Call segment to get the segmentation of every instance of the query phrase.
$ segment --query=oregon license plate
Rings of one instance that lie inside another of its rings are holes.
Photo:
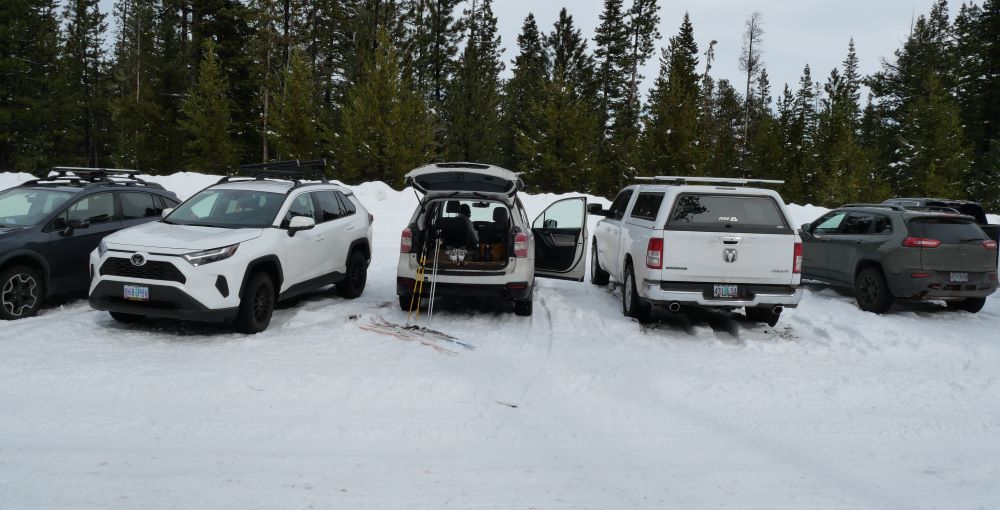
[[[731,298],[738,297],[738,286],[734,284],[714,284],[713,287],[713,297],[718,298]]]
[[[969,280],[969,276],[967,272],[951,272],[950,275],[950,281],[956,283],[967,283]]]
[[[123,295],[124,299],[134,301],[149,301],[149,288],[147,287],[124,285],[123,290]]]

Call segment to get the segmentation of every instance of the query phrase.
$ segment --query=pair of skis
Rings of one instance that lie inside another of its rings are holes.
[[[455,337],[442,332],[414,325],[401,325],[392,323],[380,316],[373,316],[368,324],[360,325],[361,329],[397,338],[406,341],[418,341],[422,344],[433,348],[440,353],[457,356],[459,352],[441,346],[439,342],[443,342],[469,350],[474,350],[475,346],[464,342]]]

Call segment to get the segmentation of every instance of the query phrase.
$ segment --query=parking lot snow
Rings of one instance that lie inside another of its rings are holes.
[[[809,284],[800,308],[786,311],[775,328],[747,322],[738,314],[699,311],[655,314],[656,323],[644,326],[621,316],[621,292],[612,287],[539,279],[532,318],[516,317],[509,308],[456,302],[439,304],[432,326],[477,347],[472,351],[440,343],[443,349],[362,329],[376,317],[406,322],[394,299],[399,234],[417,202],[413,193],[370,182],[353,188],[375,216],[374,258],[365,295],[351,302],[324,291],[280,307],[269,330],[253,337],[235,334],[220,326],[160,321],[122,325],[78,299],[47,307],[36,317],[0,325],[0,508],[546,508],[929,508],[969,509],[1000,507],[1000,301],[993,296],[980,314],[947,311],[938,303],[900,304],[883,317],[860,312],[849,295]],[[178,177],[173,189],[185,197],[212,182],[211,176]],[[556,196],[536,194],[523,199],[532,217]],[[816,218],[818,208],[792,207],[801,224]]]

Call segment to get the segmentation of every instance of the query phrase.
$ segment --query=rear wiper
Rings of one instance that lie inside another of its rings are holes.
[[[958,242],[962,243],[977,242],[985,241],[985,239],[979,238],[969,238],[965,239],[962,239]]]

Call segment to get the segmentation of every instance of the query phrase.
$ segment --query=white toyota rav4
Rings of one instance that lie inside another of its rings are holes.
[[[726,309],[745,308],[748,319],[775,325],[783,308],[797,307],[801,297],[802,245],[791,217],[780,195],[773,190],[741,187],[745,184],[782,182],[755,180],[669,177],[646,178],[655,183],[629,186],[621,191],[607,211],[594,204],[589,212],[606,217],[597,224],[593,243],[591,281],[598,285],[606,285],[611,276],[623,284],[623,313],[642,320],[648,317],[651,305],[662,305],[675,312],[688,305]],[[689,185],[692,181],[709,185]]]
[[[350,190],[327,182],[321,173],[322,162],[286,162],[241,167],[241,173],[255,176],[249,179],[228,177],[194,195],[158,221],[127,229],[106,237],[90,257],[91,280],[89,302],[94,309],[109,311],[119,321],[129,322],[149,317],[215,322],[231,322],[239,332],[254,333],[267,329],[276,302],[333,284],[341,296],[354,299],[363,293],[371,253],[372,217]],[[305,182],[309,178],[319,178],[319,182]]]
[[[531,315],[535,276],[582,282],[584,276],[587,233],[585,196],[556,200],[531,223],[518,195],[524,184],[516,173],[496,166],[472,163],[438,163],[416,169],[406,175],[406,183],[424,195],[402,235],[397,277],[397,292],[401,309],[407,310],[416,305],[415,293],[427,298],[433,285],[435,296],[512,300],[517,315]],[[426,275],[422,290],[417,281],[421,261]],[[433,263],[436,255],[438,263],[435,273]]]

